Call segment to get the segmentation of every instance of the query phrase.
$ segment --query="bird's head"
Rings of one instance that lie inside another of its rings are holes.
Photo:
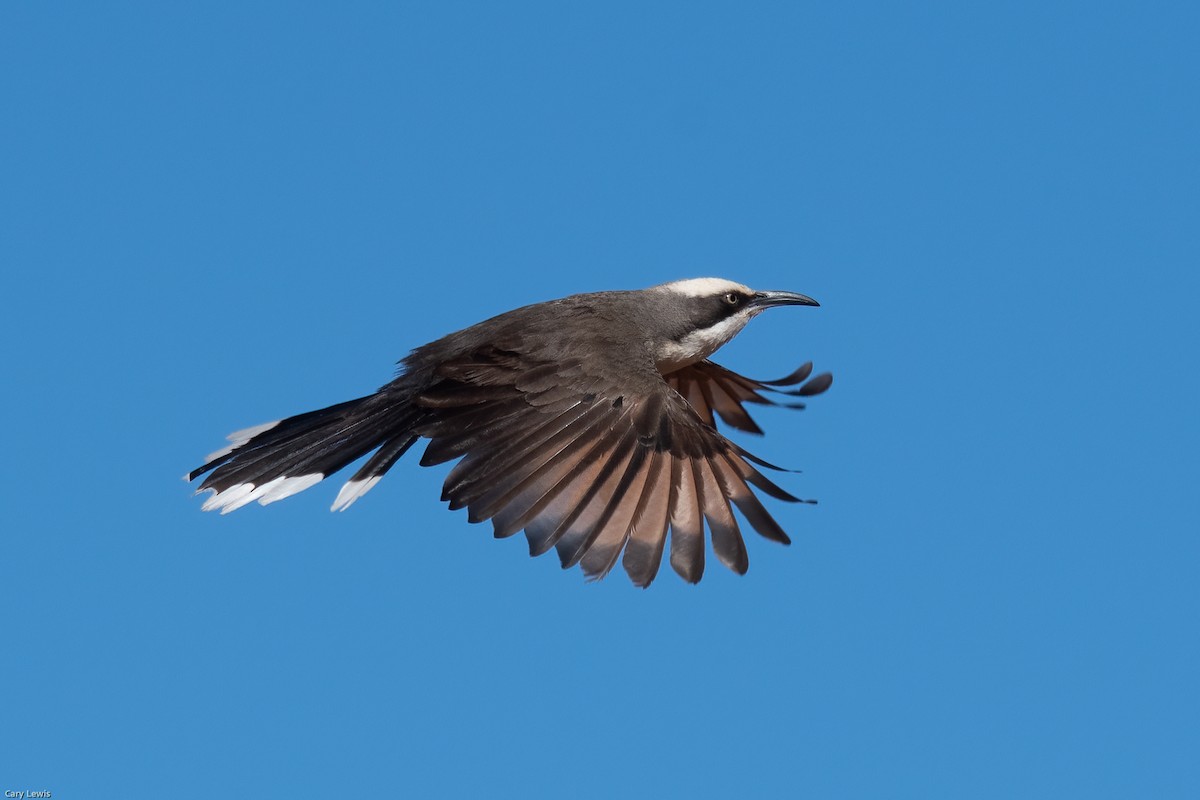
[[[661,326],[664,335],[656,337],[656,360],[660,371],[665,374],[706,358],[735,337],[753,317],[772,306],[793,305],[819,306],[818,302],[804,295],[786,291],[757,291],[739,283],[717,278],[696,278],[662,284],[647,290],[656,300],[656,328]]]

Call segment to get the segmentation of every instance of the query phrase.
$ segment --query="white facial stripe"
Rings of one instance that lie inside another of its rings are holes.
[[[688,297],[715,296],[728,292],[753,293],[748,287],[728,280],[717,278],[696,278],[661,284],[658,288],[674,292]]]
[[[656,361],[659,371],[665,374],[689,365],[708,357],[725,344],[732,340],[746,325],[755,314],[747,311],[742,311],[724,319],[710,327],[691,332],[680,341],[667,343],[658,354]]]
[[[742,312],[728,317],[711,327],[694,331],[686,336],[682,341],[683,346],[695,348],[704,358],[711,354],[734,338],[746,325],[751,317],[750,313]]]

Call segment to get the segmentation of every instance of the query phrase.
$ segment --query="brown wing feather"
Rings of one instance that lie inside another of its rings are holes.
[[[461,458],[446,477],[442,496],[454,508],[467,507],[470,521],[491,520],[498,538],[525,530],[532,555],[556,548],[565,568],[579,563],[588,579],[602,579],[620,560],[635,585],[648,586],[657,574],[670,532],[670,564],[688,582],[700,581],[705,566],[704,528],[706,520],[717,559],[741,574],[748,566],[747,548],[732,509],[735,505],[754,529],[766,538],[785,543],[789,540],[750,487],[784,500],[796,500],[766,478],[749,462],[762,463],[715,431],[716,416],[737,429],[760,432],[744,405],[774,403],[763,392],[796,394],[828,388],[821,375],[807,382],[810,364],[780,382],[753,381],[709,362],[700,362],[662,378],[649,362],[590,371],[577,360],[548,361],[529,358],[515,350],[488,349],[436,368],[438,379],[415,401],[425,414],[416,432],[430,439],[421,463],[430,464]],[[797,391],[776,388],[801,384]]]
[[[630,528],[628,542],[624,551],[623,566],[634,584],[643,588],[648,587],[658,572],[664,548],[669,520],[671,493],[671,463],[676,460],[656,450],[651,456],[645,486]]]
[[[703,514],[698,500],[694,474],[689,460],[674,458],[672,462],[672,498],[671,503],[670,564],[680,577],[690,583],[697,583],[702,578],[704,567]]]
[[[745,404],[770,405],[801,409],[805,407],[803,402],[775,400],[771,395],[806,397],[816,395],[828,389],[832,383],[832,374],[823,373],[808,380],[813,368],[810,361],[785,378],[771,381],[763,381],[747,378],[706,359],[673,372],[665,376],[666,382],[686,398],[703,421],[715,426],[714,412],[726,424],[736,429],[758,434],[763,432],[745,409]],[[791,386],[803,383],[798,389],[785,389],[779,387]]]
[[[629,539],[632,526],[641,506],[646,502],[645,495],[651,458],[660,455],[643,447],[637,447],[626,469],[625,476],[614,492],[606,511],[607,519],[603,524],[595,526],[589,537],[591,541],[583,545],[583,555],[579,561],[586,577],[593,580],[603,579],[613,567]]]
[[[739,574],[744,574],[748,568],[748,554],[737,523],[732,514],[728,495],[718,481],[709,459],[696,459],[692,461],[698,493],[698,498],[710,531],[714,553],[723,564]]]

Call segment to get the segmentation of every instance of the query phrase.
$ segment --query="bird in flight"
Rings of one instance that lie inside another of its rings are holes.
[[[555,548],[565,569],[579,564],[589,580],[605,577],[619,560],[635,585],[646,588],[658,572],[670,532],[669,564],[688,583],[701,580],[705,559],[704,521],[717,559],[741,575],[749,562],[733,507],[765,538],[788,545],[791,541],[751,488],[783,501],[802,502],[765,477],[757,467],[779,469],[749,453],[717,431],[716,418],[736,430],[762,433],[745,409],[746,403],[804,407],[796,398],[823,393],[833,382],[829,372],[813,376],[810,361],[782,380],[749,380],[707,359],[764,310],[780,305],[819,305],[806,295],[782,291],[758,291],[724,279],[701,278],[672,282],[641,290],[581,294],[518,308],[414,349],[401,363],[400,375],[372,395],[232,433],[228,444],[185,477],[188,482],[206,475],[196,492],[211,492],[202,509],[227,513],[255,501],[266,505],[307,489],[361,457],[372,454],[339,491],[331,510],[343,511],[372,488],[416,441],[429,439],[420,462],[424,467],[459,459],[444,481],[442,496],[451,509],[467,508],[470,522],[491,520],[497,539],[524,530],[533,556]]]

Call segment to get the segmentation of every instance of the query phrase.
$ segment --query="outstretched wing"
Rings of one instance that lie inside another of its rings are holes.
[[[786,377],[774,380],[756,380],[744,377],[708,360],[704,360],[664,376],[667,384],[685,398],[708,425],[715,427],[714,411],[725,424],[739,430],[759,434],[763,432],[746,410],[745,404],[772,405],[800,409],[805,408],[805,403],[794,400],[776,400],[771,395],[787,397],[810,397],[826,391],[832,384],[832,374],[822,373],[810,378],[813,370],[813,363],[808,361]]]
[[[670,564],[687,582],[700,581],[704,567],[704,524],[708,525],[716,558],[739,574],[749,567],[745,544],[731,508],[735,505],[754,529],[768,539],[788,544],[788,537],[759,501],[751,486],[781,500],[800,502],[761,474],[751,462],[758,461],[716,432],[712,413],[746,424],[743,402],[768,402],[756,392],[769,386],[795,385],[809,374],[775,383],[751,381],[705,361],[664,380],[651,361],[628,355],[605,371],[589,371],[580,360],[541,360],[491,346],[437,367],[436,381],[413,401],[425,414],[414,432],[431,440],[420,463],[430,465],[461,458],[444,481],[443,498],[454,508],[467,508],[471,522],[491,519],[497,538],[524,530],[533,556],[555,547],[565,568],[579,563],[589,578],[605,577],[619,559],[635,584],[647,587],[657,574],[670,532]],[[798,391],[812,394],[824,389],[815,378]]]

